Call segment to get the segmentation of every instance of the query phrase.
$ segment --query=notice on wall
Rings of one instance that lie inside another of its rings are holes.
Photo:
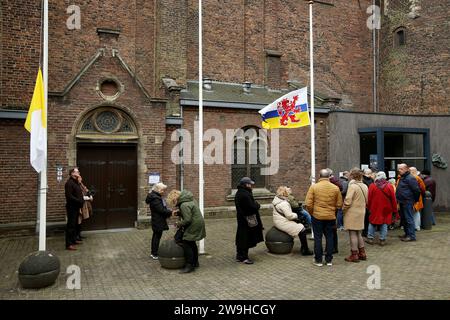
[[[361,170],[364,170],[369,168],[369,165],[365,164],[361,164]]]
[[[151,184],[156,184],[160,182],[160,173],[158,172],[152,172],[150,173],[149,174],[149,178],[148,183]]]
[[[377,154],[371,154],[370,157],[370,168],[377,170],[378,166],[378,158]]]
[[[388,171],[388,177],[391,178],[395,178],[396,174],[395,176],[396,172],[394,171]]]

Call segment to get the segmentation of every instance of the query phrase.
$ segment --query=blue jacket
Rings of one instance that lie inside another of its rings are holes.
[[[418,201],[420,194],[420,189],[417,181],[415,177],[408,172],[406,172],[402,177],[401,175],[396,191],[396,197],[399,203],[404,204],[413,204]]]

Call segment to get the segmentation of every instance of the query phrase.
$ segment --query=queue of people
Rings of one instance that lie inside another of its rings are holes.
[[[320,267],[325,264],[332,267],[333,255],[338,253],[338,227],[348,231],[350,255],[344,258],[348,262],[357,262],[367,260],[365,243],[372,245],[376,243],[376,233],[379,232],[379,246],[386,245],[388,228],[399,215],[404,234],[399,238],[404,242],[416,241],[416,231],[420,230],[420,211],[423,207],[423,198],[426,190],[430,191],[434,202],[437,185],[426,170],[421,175],[414,166],[410,168],[405,164],[399,164],[398,169],[398,178],[388,180],[384,172],[376,173],[369,169],[363,170],[356,168],[344,172],[339,179],[335,177],[332,170],[328,168],[320,170],[318,182],[310,186],[306,195],[305,208],[296,200],[290,187],[280,185],[272,202],[272,211],[274,227],[294,238],[298,237],[300,242],[300,252],[302,256],[314,255],[313,264]],[[151,258],[157,260],[160,241],[164,231],[169,230],[167,219],[177,218],[177,243],[183,247],[186,263],[180,273],[190,273],[199,267],[198,250],[196,242],[206,237],[206,231],[203,217],[192,193],[187,190],[172,190],[167,197],[167,202],[163,197],[168,187],[162,183],[156,183],[145,199],[151,210],[152,222]],[[235,239],[236,255],[236,262],[250,265],[255,262],[249,257],[249,250],[264,241],[263,226],[259,211],[261,206],[254,198],[252,189],[255,183],[251,178],[245,177],[240,180],[235,197],[237,226]],[[92,205],[93,197],[83,182],[78,168],[73,168],[65,185],[67,220],[65,243],[67,250],[77,250],[76,245],[82,244],[81,223],[92,215]],[[310,227],[313,232],[314,250],[309,249],[307,235]],[[321,243],[325,236],[325,251]]]

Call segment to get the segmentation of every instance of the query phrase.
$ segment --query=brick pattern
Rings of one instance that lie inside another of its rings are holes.
[[[66,97],[52,99],[49,109],[49,190],[48,209],[48,219],[61,221],[65,215],[64,183],[56,182],[56,164],[63,165],[65,174],[70,167],[76,165],[76,145],[75,134],[85,114],[97,106],[109,106],[119,108],[130,116],[137,126],[139,138],[138,149],[138,206],[140,211],[146,212],[147,206],[144,201],[148,188],[148,172],[163,172],[162,142],[165,137],[166,131],[164,119],[165,115],[164,104],[149,102],[130,76],[120,65],[117,59],[112,57],[110,52],[98,60]],[[106,103],[94,90],[98,79],[110,74],[114,74],[126,89],[113,103]],[[84,177],[85,182],[89,183],[89,177]]]
[[[147,173],[151,171],[162,172],[162,179],[171,187],[179,187],[177,168],[170,162],[170,153],[174,145],[169,136],[175,127],[165,127],[166,103],[148,101],[131,77],[111,54],[111,49],[116,48],[153,98],[166,98],[167,94],[161,83],[161,77],[174,77],[181,86],[191,79],[197,79],[198,38],[197,1],[188,0],[150,1],[99,1],[81,0],[76,3],[81,8],[81,30],[67,30],[67,2],[55,1],[50,3],[50,52],[49,91],[62,91],[100,47],[106,51],[64,98],[49,97],[49,178],[48,221],[62,221],[65,216],[63,183],[56,183],[56,164],[63,165],[65,171],[76,163],[76,145],[74,134],[84,114],[98,106],[114,106],[122,109],[134,119],[139,131],[138,154],[139,210],[146,210],[144,199],[148,190]],[[296,80],[307,85],[309,81],[309,60],[308,5],[298,0],[204,1],[204,75],[225,82],[250,82],[275,88],[286,87],[287,80]],[[446,40],[449,34],[444,3],[436,0],[424,0],[420,18],[408,22],[406,60],[384,58],[389,54],[390,30],[394,25],[383,25],[383,61],[380,94],[381,111],[449,113],[444,100],[448,95],[446,60]],[[361,111],[371,111],[372,91],[371,33],[366,26],[367,15],[365,11],[372,1],[334,1],[334,6],[314,5],[316,91],[341,98],[343,107]],[[40,1],[21,1],[5,0],[0,3],[0,108],[27,109],[32,95],[40,54]],[[309,128],[282,131],[281,135],[282,145],[280,151],[282,165],[279,174],[269,179],[269,189],[284,183],[292,186],[296,195],[302,200],[309,184]],[[229,125],[238,128],[248,125],[260,126],[259,115],[254,111],[205,108],[205,129],[215,127],[223,132]],[[206,206],[230,205],[225,199],[231,188],[229,165],[215,165],[205,168]],[[22,162],[25,169],[29,153],[26,147],[12,150],[12,146],[28,144],[27,136],[5,124],[0,129],[4,131],[2,161],[6,161],[2,173]],[[98,79],[116,77],[125,87],[124,93],[113,103],[106,103],[95,91]],[[317,171],[327,165],[327,119],[317,115]],[[26,211],[36,207],[35,196],[24,197],[15,215],[0,215],[1,222],[26,221]],[[266,76],[266,49],[281,52],[279,71],[281,76],[269,82]],[[197,193],[197,165],[186,165],[185,170],[185,187]],[[407,82],[397,82],[401,87],[389,86],[389,71],[398,65],[402,66],[400,72]],[[185,114],[185,127],[192,132],[196,109],[187,107]],[[97,35],[97,28],[120,29],[120,35]],[[10,185],[20,186],[24,178],[16,174]],[[31,195],[36,185],[34,181],[23,194]],[[10,200],[4,206],[16,208],[16,202]],[[427,43],[429,37],[442,39]],[[33,173],[28,165],[28,175]],[[429,52],[437,52],[430,57]]]
[[[0,4],[0,108],[5,108],[18,109],[27,108],[33,91],[39,65],[40,47],[41,5],[41,1],[29,0],[20,1],[10,0],[4,0]]]
[[[5,223],[16,223],[36,221],[37,208],[38,176],[36,172],[31,166],[29,158],[29,134],[24,127],[24,120],[0,120],[0,178],[2,182],[1,190],[2,198],[0,202],[0,224]]]
[[[280,130],[280,147],[279,151],[280,167],[277,174],[268,178],[267,188],[273,192],[281,185],[289,185],[299,200],[303,200],[309,187],[309,173],[311,164],[310,159],[310,127],[302,127],[304,128]],[[226,200],[226,196],[231,193],[231,165],[204,165],[204,174],[205,206],[220,206],[235,205],[231,202]],[[223,109],[207,108],[204,111],[204,132],[210,128],[220,129],[225,141],[226,129],[237,129],[249,126],[261,127],[260,115],[253,111],[240,111]],[[316,177],[319,170],[326,167],[327,161],[327,119],[323,116],[316,115]],[[185,165],[185,187],[190,190],[198,197],[198,165]],[[198,110],[193,108],[184,108],[183,112],[184,118],[184,128],[190,132],[193,141],[194,133],[194,122],[198,114]],[[194,159],[194,146],[192,146],[192,162]],[[210,144],[205,141],[204,146]],[[225,158],[225,144],[223,148]]]
[[[225,3],[213,1],[204,2],[204,75],[217,80],[240,83],[245,81],[269,85],[275,88],[287,86],[287,80],[296,80],[306,85],[309,81],[309,13],[307,4],[296,1],[241,1],[233,0]],[[360,2],[334,2],[334,7],[317,4],[314,8],[315,64],[316,75],[315,80],[316,90],[325,94],[342,98],[344,107],[367,112],[371,109],[371,83],[372,79],[371,44],[371,34],[366,25],[366,9],[372,2],[367,0]],[[189,14],[192,24],[188,34],[188,64],[187,79],[197,79],[197,52],[196,5],[191,3]],[[282,55],[280,69],[281,75],[278,83],[267,82],[266,74],[266,49],[279,51]],[[345,20],[345,24],[340,23]]]
[[[404,1],[397,3],[390,0],[388,8],[387,16],[383,16],[381,33],[382,39],[380,51],[380,85],[379,92],[381,112],[390,112],[412,114],[449,114],[448,99],[450,94],[449,81],[450,71],[448,65],[449,58],[450,28],[448,22],[449,15],[448,2],[436,0],[421,0],[419,4],[421,8],[418,12],[420,17],[413,19],[408,18],[409,6],[411,1]],[[394,30],[401,26],[406,27],[406,46],[394,48],[393,43]]]

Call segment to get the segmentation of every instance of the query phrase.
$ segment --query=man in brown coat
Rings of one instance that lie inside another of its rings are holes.
[[[333,257],[332,255],[333,249],[333,228],[336,222],[336,210],[342,207],[343,203],[341,193],[338,187],[329,181],[330,174],[328,170],[324,169],[320,171],[319,181],[309,188],[305,201],[307,210],[312,215],[312,225],[314,236],[314,251],[315,255],[314,260],[314,264],[318,266],[323,266],[322,260],[323,256],[322,237],[325,234],[326,242],[326,256],[325,258],[327,265],[331,266]]]

